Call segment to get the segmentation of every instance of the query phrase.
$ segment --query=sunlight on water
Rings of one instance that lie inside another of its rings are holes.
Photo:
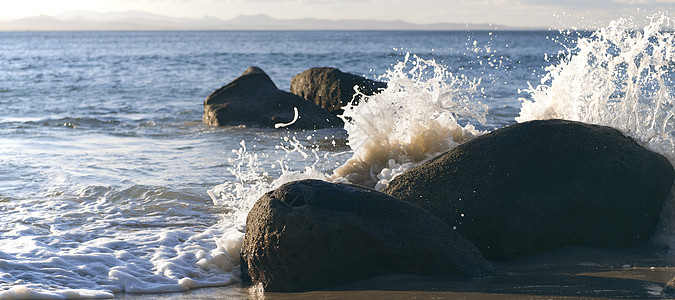
[[[485,132],[488,109],[480,80],[456,73],[436,61],[409,54],[380,77],[389,86],[375,96],[366,96],[346,107],[343,117],[349,149],[341,148],[330,133],[225,129],[220,134],[235,142],[244,138],[227,156],[227,174],[220,174],[226,181],[209,189],[207,196],[171,187],[187,179],[182,176],[172,177],[165,174],[185,171],[188,177],[190,168],[201,163],[200,172],[215,172],[216,166],[201,160],[225,160],[222,156],[178,162],[170,168],[156,167],[147,176],[149,156],[168,155],[159,165],[184,159],[182,150],[206,141],[190,139],[179,145],[167,138],[153,143],[150,148],[169,148],[156,154],[146,148],[147,140],[119,136],[120,143],[139,146],[121,157],[140,157],[141,168],[133,168],[147,182],[124,188],[86,184],[81,187],[71,182],[87,176],[50,171],[48,181],[58,188],[47,189],[48,196],[34,200],[0,194],[1,212],[12,221],[0,225],[4,240],[0,247],[0,298],[110,297],[121,292],[143,293],[178,291],[201,287],[229,285],[240,281],[239,258],[248,211],[263,194],[293,180],[314,179],[354,183],[381,190],[396,176]],[[518,122],[537,119],[562,118],[615,127],[675,162],[675,105],[674,98],[675,38],[672,30],[675,20],[663,14],[654,16],[642,30],[633,31],[631,20],[621,19],[587,37],[581,37],[547,69],[541,84],[524,89],[528,99],[523,100]],[[668,200],[657,240],[675,247],[675,201]],[[106,140],[112,144],[101,143],[98,155],[119,165],[120,183],[133,176],[111,146],[116,140]],[[108,128],[108,122],[58,118],[47,123],[76,123],[72,129],[83,126]],[[10,154],[26,148],[15,142],[0,150]],[[198,189],[214,185],[221,180],[219,176],[216,182],[200,178]],[[75,161],[78,153],[53,149],[66,153],[76,153],[62,159]],[[11,178],[16,185],[26,184],[22,178]],[[11,164],[1,170],[10,170],[24,160]],[[1,119],[5,122],[19,122],[19,119]],[[255,140],[256,133],[266,141]],[[97,178],[94,182],[111,180]]]
[[[20,201],[5,202],[6,215],[10,215],[20,222],[0,225],[4,239],[0,246],[0,299],[15,298],[112,297],[114,293],[152,293],[182,291],[193,288],[229,285],[240,281],[239,258],[246,216],[251,207],[262,194],[289,181],[307,178],[324,179],[323,173],[315,170],[326,167],[319,163],[334,154],[319,154],[318,149],[305,147],[295,136],[285,136],[274,152],[251,151],[243,140],[229,161],[229,171],[235,179],[210,189],[208,193],[213,203],[201,203],[204,199],[187,191],[178,194],[175,189],[138,185],[123,189],[100,186],[90,186],[78,191],[75,199],[57,197],[43,203]],[[308,161],[304,170],[293,170],[288,163]],[[213,216],[220,218],[209,225]],[[62,212],[53,214],[44,211]]]

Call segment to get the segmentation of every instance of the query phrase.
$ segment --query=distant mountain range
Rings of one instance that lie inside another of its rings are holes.
[[[417,24],[399,20],[395,21],[354,20],[328,20],[311,18],[283,20],[270,17],[266,15],[242,15],[229,20],[225,20],[215,17],[206,17],[198,19],[184,18],[177,18],[136,11],[100,13],[87,11],[71,11],[52,16],[38,16],[6,21],[0,21],[0,31],[74,31],[83,30],[88,31],[111,30],[497,30],[522,30],[535,28],[522,28],[481,24],[440,23],[428,24]]]

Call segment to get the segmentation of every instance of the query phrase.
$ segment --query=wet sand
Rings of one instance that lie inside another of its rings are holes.
[[[338,286],[324,290],[301,293],[264,293],[252,287],[246,287],[239,285],[224,287],[197,289],[179,293],[153,294],[117,294],[115,299],[297,299],[494,299],[572,299],[585,298],[654,299],[675,298],[675,295],[666,295],[662,293],[666,282],[675,276],[675,257],[669,256],[661,249],[645,247],[630,249],[600,249],[584,247],[569,247],[508,263],[493,263],[497,274],[489,278],[470,280],[442,277],[421,276],[402,274],[389,274],[361,281]]]

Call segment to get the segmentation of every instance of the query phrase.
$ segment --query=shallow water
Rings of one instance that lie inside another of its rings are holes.
[[[239,287],[239,252],[246,213],[261,194],[293,179],[312,178],[354,182],[380,188],[396,175],[476,135],[516,122],[516,117],[545,118],[552,90],[578,100],[564,88],[576,84],[599,100],[574,104],[582,108],[607,98],[618,104],[635,90],[645,92],[637,100],[661,123],[638,122],[623,131],[650,146],[654,136],[661,138],[656,145],[672,145],[673,58],[672,33],[660,31],[673,23],[667,15],[646,39],[627,30],[630,24],[616,23],[599,33],[501,32],[105,32],[0,33],[0,261],[0,297],[102,297],[135,298],[134,294],[181,292],[156,297],[255,297],[248,288]],[[292,76],[314,66],[332,66],[351,73],[391,82],[389,89],[346,112],[355,122],[342,129],[295,131],[237,127],[215,128],[202,125],[203,100],[208,94],[236,77],[252,64],[264,69],[281,89],[288,90]],[[625,44],[646,40],[645,49],[626,48],[627,61],[646,61],[645,68],[629,74],[646,74],[643,81],[619,72],[609,78],[620,89],[596,90],[585,71],[593,70],[580,54],[591,53],[604,60],[599,66],[611,65],[623,48],[612,46],[608,56],[599,48],[610,35],[620,36]],[[512,290],[494,291],[489,282],[472,291],[467,284],[427,278],[421,286],[434,290],[433,283],[466,289],[466,296],[519,294]],[[397,277],[380,285],[387,296],[407,297],[409,291],[387,290],[404,282],[417,283],[412,277]],[[669,244],[673,240],[667,216],[658,235],[660,244]],[[368,296],[371,292],[336,291],[321,296]],[[414,296],[444,297],[450,291],[412,291]],[[532,270],[518,280],[529,281],[547,272]],[[652,148],[672,158],[672,148],[658,146]],[[670,273],[670,261],[666,259],[654,265]],[[516,284],[504,276],[502,286]],[[575,267],[577,272],[602,270]],[[604,109],[599,120],[608,120]],[[271,298],[285,295],[263,294]],[[642,288],[636,295],[646,295]]]
[[[633,249],[603,249],[584,247],[567,247],[562,249],[507,263],[495,264],[496,274],[488,278],[471,280],[442,277],[424,276],[401,274],[388,274],[319,291],[296,293],[263,293],[252,287],[234,285],[227,288],[208,288],[179,293],[132,295],[117,295],[117,299],[187,299],[235,298],[258,299],[372,299],[376,298],[399,299],[593,299],[656,299],[673,298],[663,294],[663,287],[675,274],[675,261],[672,256],[665,254],[662,249],[656,249],[645,247]]]

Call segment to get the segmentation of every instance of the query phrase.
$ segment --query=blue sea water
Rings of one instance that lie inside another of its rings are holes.
[[[392,81],[397,63],[446,69],[442,80],[458,79],[478,83],[468,95],[468,101],[488,105],[484,122],[476,122],[459,115],[461,127],[470,123],[481,133],[515,123],[525,100],[534,101],[544,93],[533,91],[551,70],[571,55],[565,50],[590,32],[563,34],[557,31],[435,31],[431,32],[327,31],[201,31],[189,32],[0,32],[0,298],[83,296],[108,297],[116,293],[170,292],[209,286],[223,286],[239,282],[238,256],[246,210],[261,192],[273,186],[276,178],[320,173],[329,175],[358,151],[344,145],[350,133],[340,128],[304,132],[240,127],[215,128],[202,124],[203,101],[210,93],[240,75],[248,66],[257,66],[267,72],[280,89],[289,90],[291,77],[311,67],[328,66],[373,79]],[[665,79],[671,80],[673,62],[671,57]],[[427,74],[413,80],[424,83],[434,76]]]

